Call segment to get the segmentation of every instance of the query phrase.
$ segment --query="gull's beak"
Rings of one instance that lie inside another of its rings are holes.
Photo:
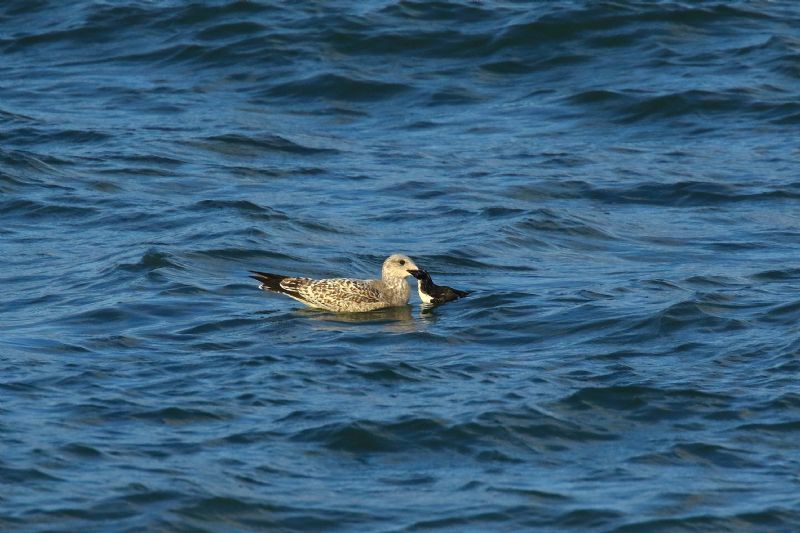
[[[423,276],[423,272],[425,271],[419,270],[407,270],[407,272],[417,279],[421,279]]]

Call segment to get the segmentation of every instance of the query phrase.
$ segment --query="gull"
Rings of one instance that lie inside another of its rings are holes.
[[[418,268],[408,256],[396,254],[387,258],[382,265],[381,279],[366,280],[345,278],[313,279],[301,277],[293,277],[256,271],[251,271],[251,277],[261,282],[259,289],[280,293],[286,295],[311,307],[336,312],[362,312],[407,305],[410,291],[405,278]]]
[[[410,270],[410,274],[418,280],[418,291],[420,298],[424,304],[430,304],[437,305],[466,296],[471,293],[464,291],[457,290],[450,287],[436,285],[428,272],[422,269]]]

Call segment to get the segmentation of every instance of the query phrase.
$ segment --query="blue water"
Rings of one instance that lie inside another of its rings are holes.
[[[800,9],[794,1],[668,2],[478,2],[462,1],[198,2],[5,0],[0,6],[0,529],[7,531],[713,531],[800,530],[800,166]],[[361,315],[338,315],[305,309],[296,301],[258,291],[248,269],[314,277],[375,277],[386,255],[406,252],[438,282],[474,293],[428,313],[414,294],[409,307]]]

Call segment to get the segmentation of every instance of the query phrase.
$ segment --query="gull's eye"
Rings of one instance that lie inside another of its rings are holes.
[[[403,259],[399,260],[399,264],[402,266],[405,265],[405,260],[401,260]]]

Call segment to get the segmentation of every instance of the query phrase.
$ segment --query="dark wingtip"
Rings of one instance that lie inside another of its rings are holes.
[[[257,280],[261,281],[265,278],[269,278],[271,275],[265,272],[253,271],[251,269],[249,277]]]
[[[270,273],[257,271],[248,271],[251,273],[250,277],[260,282],[261,284],[260,289],[266,289],[278,292],[284,292],[280,286],[280,282],[288,276],[278,275]]]

